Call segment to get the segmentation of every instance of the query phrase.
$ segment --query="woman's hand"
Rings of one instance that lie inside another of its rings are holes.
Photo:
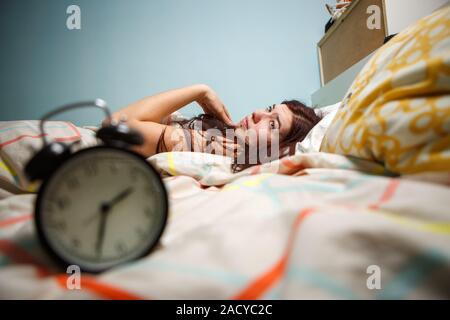
[[[197,102],[202,108],[205,113],[213,116],[222,121],[226,124],[233,127],[237,126],[233,122],[226,108],[223,103],[215,92],[215,91],[208,87],[205,87],[204,92],[197,100]]]

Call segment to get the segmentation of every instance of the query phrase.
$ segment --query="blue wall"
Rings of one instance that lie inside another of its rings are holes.
[[[61,104],[98,97],[104,98],[114,111],[144,96],[195,83],[206,83],[215,89],[229,109],[232,117],[236,121],[252,111],[287,98],[297,98],[309,103],[311,93],[320,88],[316,44],[323,34],[324,25],[328,18],[323,0],[141,0],[0,0],[0,120],[38,119],[46,112]],[[54,119],[67,119],[79,125],[98,124],[102,118],[100,111],[68,112]],[[66,27],[66,9],[71,3],[81,6],[81,30],[70,31]],[[181,111],[190,117],[200,112],[200,108],[193,104]]]

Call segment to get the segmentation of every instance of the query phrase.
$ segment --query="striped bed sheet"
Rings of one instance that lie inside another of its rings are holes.
[[[69,275],[55,265],[37,240],[33,220],[33,203],[37,194],[21,181],[21,174],[14,171],[23,159],[9,152],[6,147],[21,142],[33,143],[35,134],[23,134],[22,138],[5,145],[11,137],[1,133],[7,124],[0,123],[0,154],[12,180],[3,179],[8,187],[0,200],[0,299],[383,299],[450,298],[450,209],[450,176],[441,177],[439,183],[416,176],[392,176],[377,164],[325,153],[298,154],[267,164],[250,168],[238,174],[231,174],[226,160],[218,156],[183,152],[171,152],[156,155],[148,159],[161,172],[170,197],[170,218],[158,249],[144,258],[97,275],[82,274],[80,290],[68,290]],[[92,135],[77,127],[80,137],[88,145],[92,144]],[[69,127],[53,135],[57,138],[69,137]]]

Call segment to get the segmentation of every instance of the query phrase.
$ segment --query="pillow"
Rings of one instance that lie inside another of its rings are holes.
[[[338,102],[334,104],[318,108],[315,108],[314,110],[316,114],[317,115],[321,118],[323,119],[325,117],[330,113],[335,113],[339,107],[341,103],[341,101]]]
[[[322,118],[312,129],[302,141],[296,144],[296,154],[298,153],[319,152],[321,143],[327,129],[331,123],[333,119],[336,114],[341,102],[325,107],[315,109],[316,114]]]
[[[18,176],[5,161],[0,156],[0,188],[5,188],[10,185],[16,186],[20,184],[20,182]]]
[[[38,187],[37,183],[30,183],[24,173],[24,168],[26,164],[37,151],[41,149],[42,145],[42,138],[39,127],[40,120],[22,120],[20,121],[10,121],[0,122],[0,179],[4,183],[8,183],[22,190],[32,192],[36,191]],[[80,142],[78,146],[74,146],[73,151],[89,146],[97,144],[97,140],[93,130],[77,127],[73,124],[69,122],[57,121],[46,121],[44,130],[47,135],[47,141],[58,141],[70,144],[77,141]]]
[[[397,35],[375,53],[361,71],[352,84],[332,123],[328,129],[322,142],[320,151],[353,156],[382,163],[389,171],[400,174],[414,174],[422,172],[450,172],[450,5],[445,7],[420,20]]]

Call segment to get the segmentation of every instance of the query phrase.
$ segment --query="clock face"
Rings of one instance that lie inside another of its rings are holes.
[[[166,190],[158,174],[144,159],[133,153],[124,150],[101,146],[80,150],[60,166],[41,188],[36,203],[36,223],[39,235],[50,251],[66,264],[77,264],[84,272],[98,272],[124,262],[138,258],[148,253],[158,241],[166,224],[168,207]]]

